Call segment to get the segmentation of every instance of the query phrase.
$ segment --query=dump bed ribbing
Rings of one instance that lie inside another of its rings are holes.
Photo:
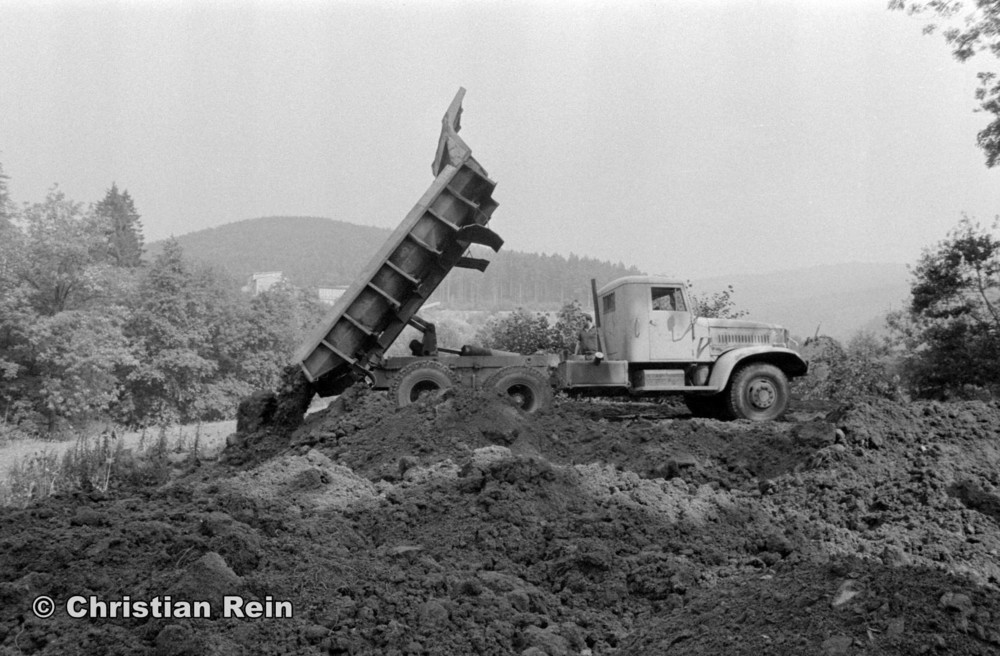
[[[303,345],[296,357],[307,377],[322,394],[337,394],[360,375],[364,376],[395,340],[452,268],[457,266],[485,270],[486,261],[464,256],[471,243],[480,243],[498,250],[503,241],[486,226],[498,204],[491,197],[495,184],[471,154],[471,150],[458,135],[465,90],[460,88],[443,119],[442,130],[432,168],[435,178],[429,188],[354,282],[338,300],[325,320]]]

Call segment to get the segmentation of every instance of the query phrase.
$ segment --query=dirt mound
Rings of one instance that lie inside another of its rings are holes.
[[[455,389],[441,401],[419,403],[397,410],[383,395],[355,387],[342,403],[312,417],[291,439],[292,446],[313,448],[373,480],[397,481],[406,469],[447,459],[463,462],[476,449],[491,445],[507,446],[515,454],[541,456],[557,464],[606,462],[656,478],[682,475],[727,485],[756,476],[769,478],[803,465],[818,447],[809,440],[821,439],[813,435],[803,438],[804,430],[793,430],[793,424],[774,424],[764,427],[747,422],[721,422],[710,420],[691,420],[687,410],[675,403],[560,401],[551,410],[528,417],[499,395]],[[829,442],[834,440],[834,428],[823,423]]]
[[[0,510],[0,651],[16,653],[121,653],[537,654],[751,653],[824,654],[998,653],[1000,600],[1000,406],[978,402],[947,404],[861,403],[801,421],[758,424],[692,419],[678,405],[562,400],[549,412],[527,417],[501,398],[463,393],[397,410],[381,395],[354,388],[327,411],[313,415],[283,443],[271,435],[277,455],[248,468],[208,464],[164,486],[122,488],[113,494],[51,498],[25,510]],[[204,580],[207,594],[291,601],[292,618],[143,618],[73,619],[62,610],[46,621],[30,615],[31,599],[44,593],[63,603],[72,594],[93,594],[103,599],[189,598]]]
[[[333,462],[318,451],[312,450],[303,455],[285,455],[266,462],[248,471],[240,472],[226,482],[228,488],[249,498],[272,501],[281,498],[293,501],[300,506],[309,506],[317,509],[344,508],[375,497],[377,493],[374,485],[357,475],[349,469]]]
[[[635,656],[654,653],[701,654],[811,653],[826,656],[854,654],[990,654],[1000,652],[1000,634],[995,619],[1000,609],[997,595],[930,569],[887,567],[859,559],[839,558],[828,563],[811,567],[779,568],[770,573],[730,578],[709,591],[698,589],[685,606],[660,615],[625,641],[619,654]]]
[[[463,389],[452,390],[443,399],[417,403],[398,410],[381,394],[356,386],[340,402],[309,418],[305,426],[294,435],[291,445],[317,449],[335,461],[344,464],[357,473],[375,480],[398,480],[406,469],[447,459],[467,459],[475,449],[495,444],[508,446],[519,451],[530,450],[537,432],[527,416],[502,397]]]

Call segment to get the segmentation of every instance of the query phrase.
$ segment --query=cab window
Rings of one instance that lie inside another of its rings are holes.
[[[651,290],[652,310],[657,311],[686,311],[684,300],[680,289],[672,287],[653,287]]]
[[[611,313],[615,311],[615,296],[614,292],[608,294],[603,297],[603,313]]]

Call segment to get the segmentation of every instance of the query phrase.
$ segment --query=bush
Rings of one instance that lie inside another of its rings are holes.
[[[554,344],[552,330],[546,315],[539,313],[530,313],[522,308],[518,309],[504,316],[491,318],[477,336],[477,340],[483,347],[526,354],[553,350]]]
[[[558,313],[555,325],[550,325],[548,318],[542,313],[531,313],[521,308],[504,316],[491,318],[477,335],[477,341],[485,347],[525,354],[540,352],[557,352],[563,350],[574,351],[580,331],[590,326],[592,322],[590,315],[582,310],[580,303],[575,300],[564,305]]]
[[[824,336],[808,340],[803,348],[803,356],[809,363],[809,374],[795,381],[794,390],[796,395],[804,399],[817,399],[850,402],[872,397],[899,399],[902,395],[900,378],[896,371],[898,366],[888,343],[869,332],[860,332],[849,341],[846,348],[833,338]]]

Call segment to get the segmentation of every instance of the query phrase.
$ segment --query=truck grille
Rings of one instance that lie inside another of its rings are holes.
[[[767,329],[751,329],[725,328],[710,331],[712,352],[719,353],[736,347],[766,345],[785,346],[784,331]]]

